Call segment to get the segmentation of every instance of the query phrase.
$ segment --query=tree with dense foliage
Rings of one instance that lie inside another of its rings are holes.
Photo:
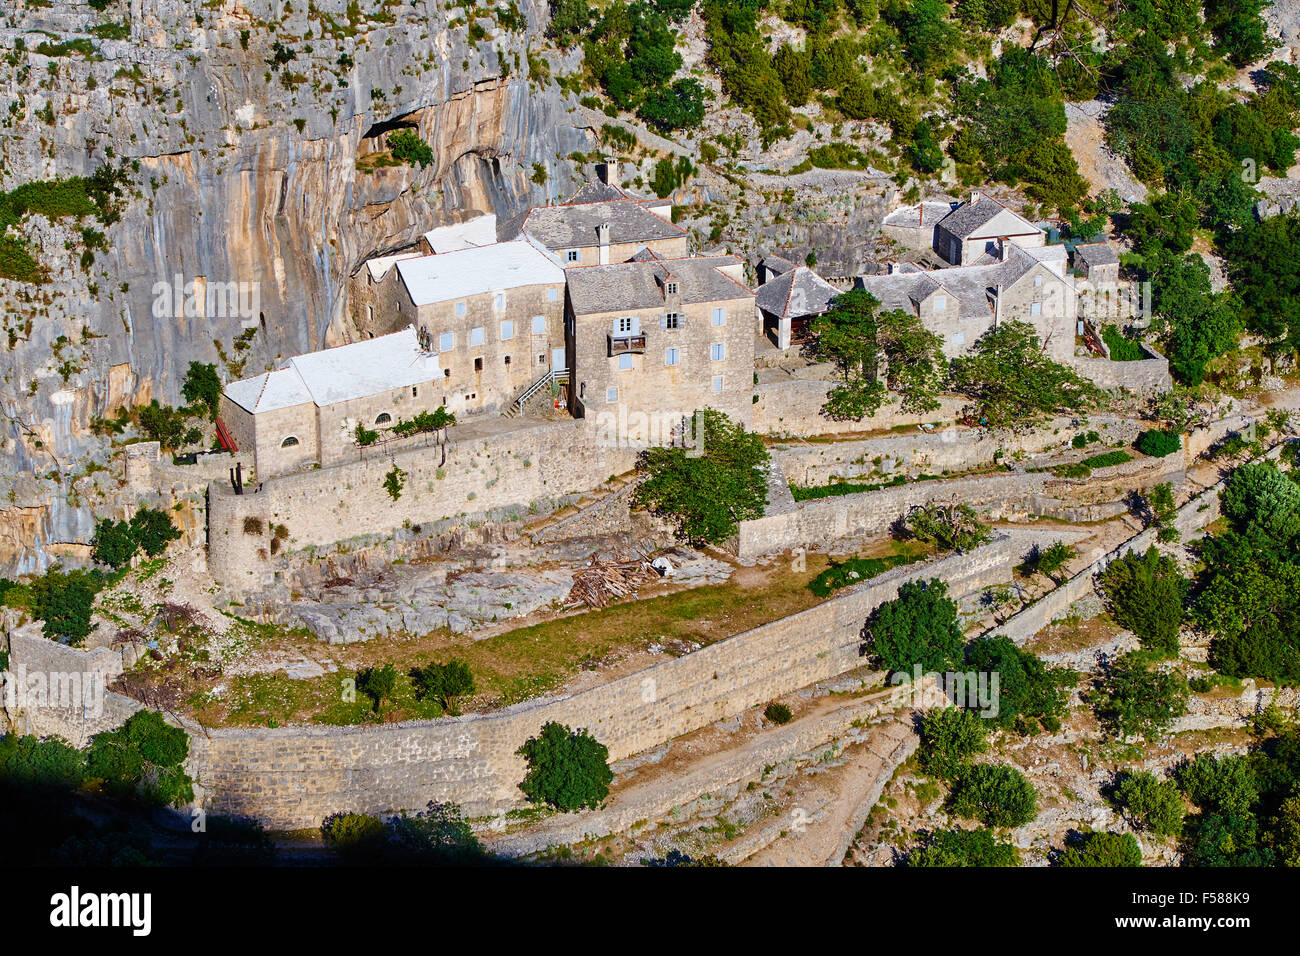
[[[830,391],[822,413],[834,420],[860,420],[874,414],[883,403],[887,387],[877,378],[880,353],[878,340],[879,324],[879,301],[866,290],[855,289],[836,297],[831,309],[813,320],[814,347],[818,355],[833,360],[840,378]]]
[[[1027,323],[1015,320],[999,324],[979,338],[972,355],[955,359],[951,363],[953,383],[956,390],[974,400],[980,414],[994,427],[1026,422],[1034,416],[1061,411],[1077,412],[1095,406],[1100,399],[1100,390],[1073,370],[1050,359],[1042,349],[1036,331]]]
[[[98,578],[81,571],[66,572],[51,570],[31,584],[32,608],[34,615],[43,622],[43,635],[54,640],[65,639],[73,645],[79,645],[91,631],[91,617],[93,604],[101,582]]]
[[[1027,824],[1037,816],[1037,794],[1035,789],[1019,770],[1009,765],[978,764],[965,768],[955,782],[948,799],[948,810],[955,815],[975,819],[988,826],[1011,828]]]
[[[132,534],[128,522],[124,520],[101,519],[97,524],[92,541],[92,557],[97,562],[116,569],[126,566],[139,550],[139,545]]]
[[[131,536],[148,557],[155,557],[163,553],[171,542],[180,538],[183,534],[174,524],[171,518],[167,513],[155,508],[145,506],[140,508],[132,518],[129,525]]]
[[[1249,759],[1239,755],[1219,757],[1206,753],[1200,753],[1180,764],[1174,771],[1174,779],[1182,792],[1198,809],[1206,813],[1243,814],[1251,812],[1260,798],[1259,784]]]
[[[1130,652],[1110,662],[1096,679],[1094,689],[1088,697],[1100,722],[1113,734],[1122,738],[1135,736],[1154,737],[1177,717],[1186,713],[1190,691],[1185,676],[1178,670],[1160,670],[1152,666],[1142,652]]]
[[[1229,268],[1229,275],[1242,304],[1247,328],[1270,339],[1284,340],[1290,349],[1300,349],[1300,215],[1280,215],[1250,224],[1227,238],[1223,245]]]
[[[1065,211],[1075,208],[1087,194],[1088,185],[1064,139],[1066,120],[1060,83],[1047,59],[1016,45],[1007,48],[990,71],[988,79],[968,80],[957,85],[954,94],[956,110],[968,121],[949,148],[956,162],[980,163],[988,177],[1014,185],[1023,181],[1027,192],[1044,205]]]
[[[1154,457],[1165,457],[1178,451],[1181,447],[1181,438],[1177,431],[1157,429],[1150,429],[1142,432],[1138,437],[1134,445],[1142,454]]]
[[[563,812],[598,807],[608,795],[613,774],[608,765],[608,750],[584,729],[574,732],[568,727],[555,722],[548,722],[537,737],[531,738],[516,752],[528,762],[528,772],[519,788],[535,803],[545,803]]]
[[[929,582],[918,580],[905,582],[900,586],[898,597],[877,607],[866,621],[866,647],[878,666],[890,671],[910,673],[918,664],[923,671],[947,671],[960,657],[965,642],[957,605],[947,595],[947,583],[933,578]]]
[[[418,166],[422,168],[431,164],[434,158],[432,148],[428,143],[421,139],[414,130],[402,129],[391,133],[388,138],[387,144],[393,158],[410,166]]]
[[[1186,810],[1177,786],[1173,781],[1162,779],[1149,771],[1125,771],[1119,775],[1112,792],[1112,800],[1133,826],[1160,836],[1176,836],[1181,833]]]
[[[191,406],[201,406],[206,409],[211,419],[216,420],[222,387],[215,365],[191,361],[182,386],[182,395]]]
[[[1050,667],[1039,657],[1018,647],[1011,639],[1002,636],[976,638],[965,650],[966,668],[971,671],[998,675],[997,714],[986,719],[1000,727],[1032,733],[1039,724],[1052,731],[1059,730],[1061,718],[1067,713],[1069,699],[1068,690],[1078,682],[1078,674],[1068,668]],[[969,701],[967,707],[979,709],[975,703]]]
[[[909,851],[900,861],[900,865],[910,867],[1013,867],[1021,865],[1019,850],[1009,842],[998,838],[995,832],[986,827],[972,830],[932,830],[922,843]]]
[[[136,798],[149,805],[162,806],[180,806],[194,800],[192,781],[181,767],[189,753],[189,737],[183,729],[171,726],[155,711],[143,710],[132,715],[120,728],[95,735],[87,752],[87,776],[101,780],[106,790],[121,798]]]
[[[1131,833],[1113,833],[1101,831],[1083,834],[1074,834],[1072,838],[1067,838],[1066,845],[1055,861],[1057,866],[1066,867],[1140,867],[1142,863],[1141,847]]]
[[[891,310],[879,314],[875,332],[879,349],[886,362],[886,387],[900,396],[902,411],[922,413],[940,408],[939,396],[947,380],[947,363],[943,353],[942,336],[925,328],[918,316],[902,310]]]
[[[696,448],[670,447],[651,447],[640,454],[637,469],[644,477],[634,493],[633,503],[673,522],[679,535],[692,543],[718,543],[735,534],[740,521],[762,517],[768,499],[764,469],[769,455],[761,439],[734,423],[722,412],[706,409],[696,413]]]
[[[1222,495],[1222,513],[1232,527],[1201,539],[1195,546],[1203,568],[1197,579],[1192,619],[1212,636],[1209,661],[1220,672],[1235,677],[1256,677],[1291,685],[1300,684],[1300,487],[1271,462],[1241,466],[1233,472]]]
[[[390,662],[380,667],[372,666],[359,671],[355,678],[356,689],[370,698],[372,702],[372,712],[379,715],[384,700],[391,698],[396,687],[397,675],[396,669]]]
[[[1109,565],[1098,577],[1099,585],[1117,622],[1133,631],[1144,648],[1160,654],[1172,655],[1177,653],[1189,582],[1179,571],[1176,563],[1172,558],[1162,555],[1152,546],[1142,555],[1130,551]]]
[[[968,710],[944,707],[931,709],[922,717],[919,735],[921,742],[918,753],[921,769],[930,775],[946,780],[954,780],[973,757],[988,750],[987,728],[983,720]]]
[[[458,658],[453,658],[445,664],[432,663],[425,667],[412,669],[410,676],[418,699],[432,698],[438,701],[444,710],[454,715],[458,713],[457,698],[475,692],[475,681],[467,663]]]

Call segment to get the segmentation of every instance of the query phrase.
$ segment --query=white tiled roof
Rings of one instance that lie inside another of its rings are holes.
[[[232,401],[254,414],[310,402],[322,407],[345,401],[424,383],[441,377],[438,354],[420,352],[414,327],[399,332],[289,359],[283,369],[228,384],[224,392]]]
[[[461,299],[478,294],[538,284],[564,284],[565,278],[563,267],[534,243],[524,239],[510,241],[400,261],[396,267],[413,303],[418,306]]]
[[[442,254],[458,250],[485,246],[495,244],[497,240],[497,223],[495,214],[487,214],[465,222],[436,228],[424,233],[424,238],[435,253]]]

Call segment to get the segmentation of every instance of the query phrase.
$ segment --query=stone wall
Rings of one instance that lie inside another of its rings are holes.
[[[571,492],[585,491],[634,466],[635,454],[631,449],[601,446],[594,428],[580,421],[560,421],[479,434],[465,426],[462,439],[450,442],[444,466],[439,446],[417,447],[374,456],[359,462],[269,479],[237,496],[225,481],[209,485],[208,568],[217,582],[240,591],[266,587],[292,551],[329,548],[353,538],[384,533],[401,527],[460,517],[470,521],[495,509],[517,507],[523,513],[535,502],[555,500]],[[400,498],[393,500],[382,485],[394,465],[405,473]]]
[[[885,406],[869,419],[862,421],[833,421],[822,416],[820,410],[833,383],[828,381],[790,378],[786,380],[755,385],[753,391],[759,398],[753,405],[753,430],[758,433],[779,436],[807,436],[883,430],[926,422],[945,422],[957,419],[968,401],[958,396],[943,396],[939,410],[923,414],[903,412],[898,405]]]
[[[1026,642],[1055,620],[1065,615],[1071,604],[1094,591],[1094,578],[1112,562],[1131,552],[1142,553],[1157,543],[1157,529],[1149,528],[1133,536],[1111,551],[1092,555],[1093,559],[1087,567],[1039,600],[990,630],[989,634],[1009,637],[1017,643]],[[1177,510],[1173,525],[1185,539],[1194,536],[1220,516],[1220,493],[1227,483],[1225,478],[1193,498]],[[1278,445],[1256,461],[1277,460],[1282,448]]]
[[[1169,392],[1172,388],[1172,380],[1167,359],[1144,344],[1140,347],[1149,357],[1143,360],[1129,361],[1113,361],[1108,358],[1082,357],[1071,357],[1066,360],[1077,372],[1101,388],[1110,390],[1122,389],[1141,394]]]
[[[957,496],[962,502],[988,510],[998,518],[1030,513],[1030,496],[1045,494],[1048,475],[1007,473],[948,482],[940,481],[916,482],[869,492],[801,502],[793,510],[739,523],[737,554],[742,561],[751,561],[764,554],[782,551],[789,548],[830,542],[847,536],[885,534],[893,522],[912,506]]]
[[[56,736],[79,748],[84,747],[95,734],[116,728],[141,707],[137,701],[106,690],[107,684],[123,671],[121,653],[104,647],[88,651],[51,641],[42,636],[40,624],[16,625],[13,611],[6,611],[0,638],[0,646],[7,645],[9,656],[8,674],[0,698],[0,728],[41,737]],[[9,689],[20,680],[27,693],[15,696]],[[44,688],[37,697],[37,688]]]
[[[1023,434],[1000,433],[984,429],[949,427],[928,433],[913,429],[900,434],[857,441],[793,445],[775,452],[789,481],[800,486],[816,486],[837,479],[881,481],[887,475],[903,472],[911,474],[969,470],[1001,460],[1010,461],[1015,452],[1034,454],[1053,449],[1068,453],[1072,437],[1081,431],[1098,430],[1104,443],[1131,442],[1139,431],[1135,422],[1110,416],[1092,416],[1086,428],[1071,426],[1071,418],[1057,418],[1045,426]]]
[[[342,810],[382,812],[423,807],[429,800],[454,800],[474,815],[519,803],[524,764],[514,751],[549,720],[588,729],[609,748],[611,760],[622,759],[801,687],[861,667],[859,646],[862,624],[875,606],[896,596],[900,583],[919,577],[941,577],[958,597],[993,583],[1037,541],[1046,541],[1044,533],[1016,531],[970,553],[894,570],[825,603],[593,689],[562,698],[531,701],[489,714],[370,727],[305,727],[193,730],[191,771],[200,785],[200,800],[210,811],[255,815],[274,828],[315,827],[325,815]]]

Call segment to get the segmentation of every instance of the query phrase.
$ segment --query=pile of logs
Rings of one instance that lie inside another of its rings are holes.
[[[660,574],[648,561],[642,560],[612,563],[603,563],[593,557],[590,564],[575,573],[574,582],[564,605],[564,609],[572,609],[584,605],[594,608],[601,608],[614,600],[634,594],[640,586],[660,579]]]

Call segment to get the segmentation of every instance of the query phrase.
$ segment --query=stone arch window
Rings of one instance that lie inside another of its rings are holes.
[[[289,436],[282,440],[281,447],[284,448],[292,447],[299,445],[299,441],[297,437],[293,436]]]
[[[378,425],[386,424],[391,422],[392,418],[390,414],[386,412],[379,414],[375,420],[375,424]]]

